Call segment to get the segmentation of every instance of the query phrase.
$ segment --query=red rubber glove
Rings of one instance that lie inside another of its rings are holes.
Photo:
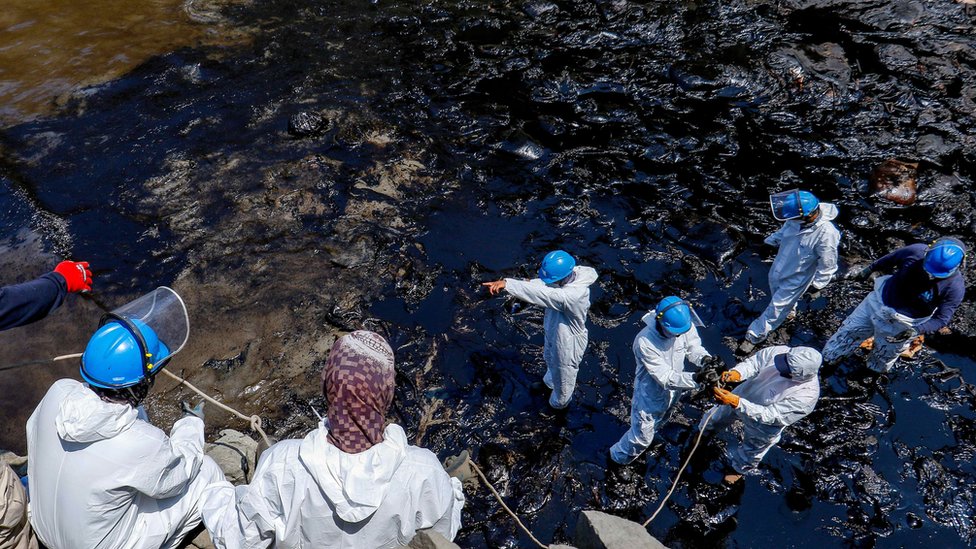
[[[68,293],[75,293],[81,291],[90,291],[92,287],[92,274],[89,268],[89,262],[83,262],[63,261],[57,265],[54,271],[62,276],[66,282]]]

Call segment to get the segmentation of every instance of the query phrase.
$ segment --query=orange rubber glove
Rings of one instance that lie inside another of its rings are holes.
[[[734,408],[738,406],[740,399],[740,397],[727,390],[716,387],[712,390],[717,401],[722,404],[726,404],[731,406]]]
[[[742,381],[741,374],[737,371],[733,370],[729,370],[721,373],[721,381],[726,383],[733,382],[738,382]]]
[[[84,291],[90,291],[92,287],[92,274],[89,268],[89,262],[61,261],[53,271],[59,274],[65,279],[68,293],[74,293]]]

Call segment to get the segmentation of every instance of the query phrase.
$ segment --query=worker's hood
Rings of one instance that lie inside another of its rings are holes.
[[[303,439],[299,453],[300,460],[335,507],[336,514],[344,521],[353,523],[360,522],[370,517],[384,500],[391,486],[391,480],[406,455],[408,444],[405,434],[400,426],[393,424],[387,426],[384,431],[384,441],[358,454],[347,454],[327,441],[328,430],[323,421],[319,427]]]
[[[129,428],[137,419],[138,411],[129,405],[105,402],[88,387],[79,383],[70,389],[60,404],[56,424],[59,436],[65,441],[81,443],[90,443],[114,437]]]
[[[597,272],[594,268],[586,266],[575,266],[573,273],[573,279],[565,285],[568,287],[586,287],[592,285],[598,278]]]
[[[838,214],[838,208],[834,204],[830,203],[821,202],[819,206],[821,211],[821,214],[817,221],[817,224],[820,224],[832,221],[837,218]]]

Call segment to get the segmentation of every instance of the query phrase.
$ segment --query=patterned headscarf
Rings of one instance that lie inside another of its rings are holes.
[[[371,331],[359,330],[339,338],[332,347],[327,363],[322,373],[323,392],[328,401],[327,415],[329,426],[328,440],[342,451],[353,454],[362,452],[383,441],[385,417],[393,398],[395,373],[393,351],[383,337]]]

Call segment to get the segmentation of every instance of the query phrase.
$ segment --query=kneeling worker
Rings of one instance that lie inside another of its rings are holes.
[[[713,408],[702,417],[706,432],[725,428],[737,419],[741,419],[743,426],[743,441],[737,446],[728,448],[727,455],[734,472],[725,476],[725,482],[732,484],[757,467],[764,456],[779,440],[784,429],[810,414],[815,408],[820,392],[818,372],[822,361],[821,354],[813,348],[803,347],[772,346],[761,350],[721,376],[721,380],[726,383],[744,382],[732,391],[719,387],[713,389],[717,401],[725,406]]]
[[[235,487],[225,481],[209,487],[204,497],[203,518],[214,544],[221,549],[254,549],[271,547],[358,548],[382,549],[406,546],[418,530],[431,528],[452,541],[458,531],[464,498],[460,481],[447,475],[432,451],[410,445],[401,426],[386,423],[386,415],[393,399],[395,375],[393,351],[383,337],[371,331],[355,331],[340,338],[333,346],[323,373],[323,390],[328,401],[327,419],[303,439],[281,440],[262,454],[250,485]]]
[[[157,374],[184,345],[188,336],[188,323],[182,299],[168,288],[160,288],[106,315],[102,325],[91,338],[81,359],[81,375],[87,384],[66,378],[55,382],[27,421],[31,522],[40,541],[50,549],[109,548],[154,549],[175,547],[201,520],[198,503],[205,487],[224,478],[217,464],[203,453],[204,431],[201,406],[175,423],[169,436],[148,422],[141,406]]]

